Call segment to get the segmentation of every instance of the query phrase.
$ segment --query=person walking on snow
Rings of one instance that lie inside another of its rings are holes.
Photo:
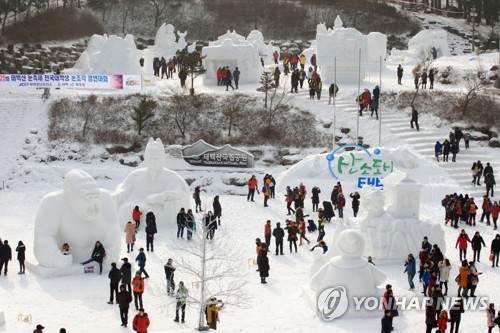
[[[442,144],[438,141],[437,140],[434,149],[435,147],[435,156],[438,163],[439,161],[439,156],[442,152]]]
[[[276,255],[281,254],[279,255],[284,255],[283,248],[283,240],[285,235],[284,230],[280,225],[280,221],[276,223],[276,227],[273,231],[273,235],[275,238],[276,249],[275,254]]]
[[[115,295],[118,304],[118,286],[121,279],[121,275],[120,271],[117,267],[116,263],[112,262],[111,265],[112,267],[108,275],[108,277],[110,280],[110,298],[109,302],[106,303],[111,304],[113,304],[114,296]]]
[[[412,105],[412,110],[411,123],[410,121],[411,128],[414,128],[414,123],[417,131],[419,131],[418,116],[418,112]]]
[[[397,73],[398,83],[400,85],[402,85],[402,82],[401,82],[403,75],[404,70],[403,69],[401,65],[402,64],[399,64],[397,69]]]
[[[149,278],[149,276],[145,269],[144,268],[146,264],[146,255],[144,252],[144,248],[140,248],[139,252],[140,251],[135,260],[137,261],[140,271],[141,272],[145,274],[145,279]]]
[[[174,273],[176,269],[173,265],[173,259],[169,258],[164,266],[165,276],[166,276],[167,288],[167,293],[170,297],[174,295],[175,287],[174,277]]]
[[[182,314],[181,319],[181,323],[185,323],[185,311],[186,307],[187,299],[189,295],[188,289],[184,286],[184,282],[180,280],[179,285],[179,287],[177,291],[176,300],[177,300],[176,305],[176,316],[174,320],[174,322],[179,322],[179,310],[181,310]]]
[[[471,241],[468,236],[464,229],[462,229],[461,232],[458,237],[456,243],[455,248],[459,248],[460,257],[460,261],[467,260],[466,256],[467,254],[467,243],[471,243]]]
[[[247,202],[251,200],[253,202],[254,200],[254,195],[256,190],[259,195],[258,184],[258,182],[254,174],[252,177],[248,180],[247,184],[248,188]]]

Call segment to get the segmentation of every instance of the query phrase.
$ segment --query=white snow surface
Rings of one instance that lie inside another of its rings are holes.
[[[0,327],[0,332],[17,333],[32,332],[38,322],[46,327],[46,332],[57,332],[61,326],[72,332],[132,332],[131,325],[126,329],[120,327],[118,306],[106,304],[109,297],[108,264],[102,275],[81,273],[76,275],[49,278],[34,274],[27,264],[26,275],[17,275],[18,267],[14,250],[20,239],[26,244],[28,264],[38,264],[33,252],[36,212],[42,200],[48,193],[62,189],[65,174],[72,169],[81,169],[95,178],[98,187],[112,192],[133,169],[110,160],[88,159],[81,161],[34,162],[33,156],[45,156],[45,161],[60,148],[51,146],[46,137],[47,122],[46,105],[40,99],[41,91],[26,91],[14,92],[0,91],[0,161],[3,166],[0,181],[0,187],[9,186],[0,191],[0,206],[2,211],[0,237],[9,241],[14,253],[8,275],[0,277],[1,302],[0,310],[5,316],[5,324]],[[262,285],[251,260],[255,258],[255,237],[263,237],[265,220],[284,222],[286,212],[283,189],[286,185],[297,186],[302,180],[309,190],[314,185],[321,187],[320,202],[329,199],[335,179],[321,176],[326,170],[312,170],[296,166],[289,169],[281,166],[268,166],[258,162],[253,170],[222,168],[196,168],[177,158],[167,156],[166,167],[175,171],[185,178],[197,178],[194,184],[203,184],[207,192],[202,192],[202,202],[205,210],[210,209],[214,195],[219,195],[223,211],[221,228],[234,239],[237,247],[246,254],[240,261],[250,264],[241,274],[251,279],[244,292],[252,296],[251,305],[245,309],[227,305],[220,315],[219,332],[380,332],[381,310],[373,317],[361,319],[340,318],[330,322],[321,321],[309,307],[302,295],[302,287],[309,282],[310,267],[316,262],[316,252],[309,252],[309,246],[300,246],[298,254],[290,254],[285,240],[285,256],[274,256],[274,243],[269,256],[271,269],[267,285]],[[420,132],[409,129],[410,109],[394,110],[384,107],[383,92],[393,91],[397,93],[413,89],[410,65],[406,63],[402,86],[397,85],[395,69],[399,61],[389,62],[382,71],[381,144],[378,143],[378,122],[366,114],[360,120],[359,132],[372,147],[392,148],[392,157],[400,169],[410,174],[411,178],[423,185],[420,203],[420,218],[436,225],[443,225],[447,255],[452,265],[451,278],[457,274],[458,254],[454,246],[459,231],[444,225],[440,201],[445,193],[467,193],[479,199],[484,193],[484,188],[470,186],[470,165],[475,161],[490,162],[496,171],[500,170],[500,153],[479,142],[472,141],[470,150],[461,149],[456,163],[435,163],[433,147],[436,140],[445,140],[452,125],[427,114],[420,114]],[[159,227],[154,253],[148,252],[147,269],[151,278],[145,281],[144,306],[151,319],[150,332],[192,332],[197,323],[197,306],[188,303],[186,324],[174,324],[175,299],[167,297],[163,267],[168,257],[176,258],[176,249],[186,240],[176,238],[172,229]],[[488,260],[489,245],[497,232],[479,222],[476,227],[464,227],[471,237],[476,230],[481,232],[487,245],[477,266],[481,274],[477,294],[487,296],[496,304],[500,296],[498,285],[500,271],[490,267]],[[224,182],[230,176],[245,179],[256,173],[260,184],[265,173],[270,173],[279,181],[275,199],[270,199],[270,207],[264,209],[261,195],[253,202],[246,202],[246,188],[231,188],[233,195],[223,194],[229,188]],[[340,90],[336,102],[336,129],[355,125],[357,109],[355,102],[358,85],[339,81]],[[374,261],[392,286],[396,297],[420,296],[421,286],[415,278],[416,290],[409,292],[403,262],[408,253],[401,253],[399,263],[385,265]],[[480,60],[487,67],[499,62],[497,53],[439,58],[435,65],[454,66],[461,71],[474,70]],[[293,98],[293,104],[313,111],[324,123],[333,121],[333,106],[327,104],[327,98],[317,101],[310,101],[307,89],[303,89]],[[399,311],[400,316],[394,319],[395,332],[419,333],[424,330],[425,312],[416,310]],[[484,311],[468,311],[462,315],[461,332],[477,333],[486,331],[486,316]],[[332,244],[334,237],[343,229],[343,222],[336,218],[325,227],[327,244]],[[325,148],[319,147],[315,149],[291,149],[291,158],[298,160],[325,152]],[[185,271],[178,269],[175,281],[183,280],[193,296],[198,292],[192,283],[196,281]],[[223,87],[205,86],[195,80],[196,91],[216,95],[226,94]],[[75,98],[86,92],[61,90],[52,92],[52,98],[67,97]],[[379,82],[378,73],[366,76],[361,86],[371,89]],[[435,82],[435,89],[442,91],[463,91],[463,85],[442,85]],[[124,235],[120,229],[121,245],[120,258],[127,256],[134,265],[135,253],[126,254]],[[179,85],[177,80],[161,81],[151,94],[159,93],[169,85]],[[240,84],[240,91],[261,96],[256,92],[257,84]],[[145,246],[145,234],[139,231],[135,248]],[[19,313],[32,315],[33,323],[18,321]],[[344,217],[355,223],[348,199]],[[450,278],[449,295],[456,295],[457,285]],[[313,217],[309,195],[304,210]],[[345,194],[357,190],[347,182],[344,186]],[[135,313],[133,306],[129,313],[129,321]],[[314,241],[317,234],[307,234]]]

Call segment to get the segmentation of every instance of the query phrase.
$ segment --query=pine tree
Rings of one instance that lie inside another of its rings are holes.
[[[158,105],[156,101],[152,99],[147,99],[145,96],[139,103],[138,105],[133,107],[131,114],[131,118],[133,119],[136,124],[138,131],[138,135],[141,135],[141,132],[144,127],[146,122],[155,115],[154,110]]]
[[[268,99],[269,91],[278,87],[275,83],[273,76],[271,72],[264,71],[261,76],[260,81],[259,81],[261,85],[257,90],[257,91],[266,93],[265,94],[264,103],[264,108],[267,108]]]
[[[187,74],[191,80],[190,96],[194,95],[194,80],[199,76],[205,73],[206,69],[204,68],[200,58],[200,53],[196,52],[188,53],[182,56],[182,60],[183,66]]]

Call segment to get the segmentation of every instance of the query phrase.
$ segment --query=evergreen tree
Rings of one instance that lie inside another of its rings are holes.
[[[205,73],[206,71],[201,61],[200,55],[197,51],[193,51],[195,52],[183,54],[182,59],[182,63],[191,81],[190,96],[194,95],[194,80],[199,76]]]
[[[274,80],[273,76],[271,72],[264,71],[261,76],[260,81],[259,81],[261,85],[257,90],[257,91],[266,93],[265,94],[264,103],[264,108],[267,108],[268,98],[269,93],[272,89],[276,89],[277,87]]]
[[[133,107],[131,114],[131,118],[133,119],[136,124],[138,131],[138,135],[141,135],[141,132],[144,127],[146,122],[155,115],[154,110],[158,105],[156,101],[152,99],[148,99],[144,97],[137,106]]]

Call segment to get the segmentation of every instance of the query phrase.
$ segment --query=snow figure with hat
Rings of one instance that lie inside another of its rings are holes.
[[[176,217],[181,208],[189,209],[190,203],[190,190],[185,180],[175,172],[164,167],[166,159],[163,143],[160,139],[153,140],[151,137],[145,149],[144,160],[145,166],[131,172],[122,183],[118,185],[113,195],[117,201],[119,221],[124,224],[130,219],[133,208],[138,205],[145,211],[152,211],[156,217],[157,223],[172,227],[176,226]]]
[[[120,250],[120,232],[115,205],[109,192],[99,188],[93,177],[84,171],[76,169],[66,173],[63,185],[63,189],[47,194],[40,203],[35,221],[34,234],[34,254],[40,265],[47,268],[55,268],[68,267],[75,263],[85,261],[92,251],[97,240],[101,242],[106,249],[106,255],[105,262],[117,261]],[[63,243],[68,243],[71,247],[71,254],[61,252],[60,248]]]
[[[334,288],[340,287],[348,295],[339,295],[343,297],[347,296],[348,303],[346,311],[348,315],[353,315],[358,316],[362,314],[367,315],[370,314],[355,310],[355,303],[352,297],[368,297],[373,296],[378,298],[381,294],[377,287],[383,284],[386,280],[386,276],[374,266],[361,257],[364,250],[364,241],[363,236],[357,231],[352,229],[348,229],[341,232],[337,241],[336,246],[340,255],[333,257],[314,274],[309,285],[314,295],[314,299],[319,301],[323,296],[325,291]],[[371,315],[377,315],[376,311],[371,313]]]

